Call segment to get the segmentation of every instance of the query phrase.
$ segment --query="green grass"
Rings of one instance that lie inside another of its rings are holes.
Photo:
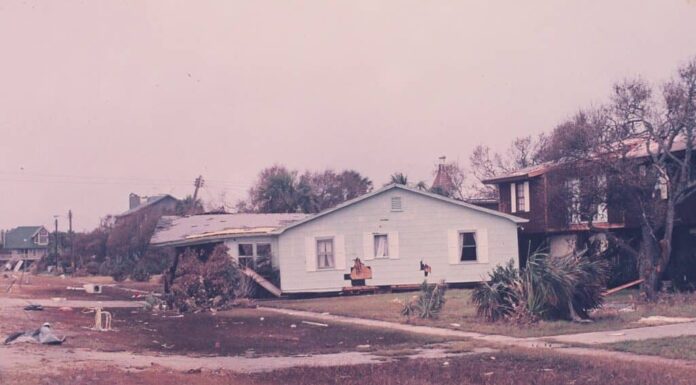
[[[652,355],[667,358],[691,360],[696,360],[696,336],[682,336],[678,337],[672,337],[620,342],[595,346],[606,349],[645,355]]]
[[[411,324],[442,327],[488,334],[499,334],[520,337],[533,337],[601,331],[647,326],[636,322],[642,317],[655,315],[689,317],[696,317],[696,295],[675,295],[655,304],[646,304],[636,300],[638,294],[636,290],[625,290],[607,298],[607,306],[594,314],[595,322],[584,324],[562,321],[541,322],[531,325],[521,325],[504,322],[488,323],[476,316],[474,305],[470,301],[471,289],[448,289],[446,296],[447,300],[437,320],[410,319]],[[400,315],[401,305],[417,292],[399,293],[280,300],[263,302],[264,306],[278,307],[363,318],[405,323],[407,319]],[[618,310],[634,303],[635,312],[624,312]],[[453,323],[461,326],[454,328]]]

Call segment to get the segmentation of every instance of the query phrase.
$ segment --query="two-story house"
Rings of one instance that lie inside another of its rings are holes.
[[[47,255],[49,242],[49,232],[44,226],[21,226],[2,233],[0,243],[2,246],[0,249],[0,263],[19,261],[36,261]]]
[[[581,189],[587,188],[579,175],[583,175],[583,165],[577,162],[571,164],[548,162],[482,181],[497,187],[499,198],[498,211],[530,220],[521,227],[519,242],[520,260],[523,264],[527,255],[541,246],[547,247],[551,255],[565,255],[575,250],[578,242],[591,237],[604,237],[592,228],[608,230],[627,239],[634,237],[640,223],[639,208],[632,209],[622,204],[620,208],[606,203],[597,203],[593,218],[587,218],[572,206],[580,204]],[[696,253],[696,193],[678,207],[673,242],[673,256],[689,257]],[[650,161],[644,146],[637,144],[629,156],[638,160],[637,164],[646,164]],[[663,200],[667,198],[667,190],[665,184],[657,183],[655,187],[654,199]],[[676,143],[674,149],[676,155],[684,151],[684,144]],[[597,181],[606,181],[606,177],[599,175],[589,175]],[[561,193],[565,195],[566,199],[558,199]]]

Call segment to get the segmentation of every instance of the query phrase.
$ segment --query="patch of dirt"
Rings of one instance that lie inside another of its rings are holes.
[[[124,309],[107,309],[112,314],[114,331],[104,332],[90,330],[94,325],[94,313],[85,313],[83,309],[62,310],[55,308],[47,308],[43,311],[31,312],[18,308],[13,311],[6,309],[0,313],[0,329],[6,336],[10,332],[36,328],[43,322],[50,322],[58,335],[65,334],[69,338],[63,347],[87,348],[105,351],[155,352],[163,354],[183,354],[224,356],[235,355],[283,355],[329,353],[342,351],[357,350],[359,345],[368,345],[372,349],[395,345],[422,346],[426,344],[444,342],[444,338],[414,335],[401,332],[352,326],[335,323],[327,327],[304,324],[301,319],[254,309],[235,309],[215,314],[205,313],[179,315],[173,312],[153,313],[142,310]]]
[[[114,300],[126,300],[140,298],[143,294],[130,290],[126,290],[122,288],[159,292],[162,288],[158,280],[153,278],[148,282],[136,282],[128,281],[117,283],[110,277],[95,276],[81,277],[71,277],[61,278],[56,276],[36,275],[25,275],[20,283],[21,275],[14,273],[16,280],[9,293],[5,291],[14,279],[10,273],[1,273],[0,278],[0,297],[25,298],[49,298],[58,297],[73,300],[95,300],[99,301]],[[103,292],[99,294],[89,294],[82,290],[69,290],[68,287],[81,287],[87,283],[92,283],[102,285]]]
[[[41,374],[34,372],[14,372],[0,377],[0,382],[18,385],[89,385],[102,383],[119,384],[164,385],[186,384],[209,385],[217,384],[236,385],[295,385],[318,384],[347,385],[436,385],[553,385],[564,384],[583,385],[646,385],[691,385],[696,374],[696,369],[667,367],[655,365],[617,362],[588,358],[573,358],[521,350],[511,352],[452,358],[405,360],[387,363],[338,367],[299,367],[255,374],[238,374],[221,370],[209,370],[175,371],[154,365],[141,370],[124,370],[114,367],[90,364],[81,367],[67,366],[57,373]]]

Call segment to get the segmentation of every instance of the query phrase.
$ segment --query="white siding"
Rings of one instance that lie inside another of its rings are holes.
[[[344,274],[349,273],[354,259],[359,258],[372,267],[373,279],[367,280],[366,285],[419,284],[426,278],[418,268],[421,260],[433,269],[427,280],[433,282],[443,279],[449,282],[476,282],[485,277],[487,272],[497,264],[506,262],[511,259],[518,261],[517,240],[517,225],[510,220],[404,190],[388,190],[380,194],[324,216],[287,230],[278,237],[279,262],[283,292],[338,291],[351,284],[349,280],[344,280]],[[334,236],[336,249],[336,269],[328,270],[311,269],[307,256],[313,254],[316,246],[313,242],[311,246],[306,240],[327,235]],[[479,261],[459,262],[457,257],[451,257],[453,251],[457,255],[458,231],[476,231]],[[374,258],[373,233],[388,233],[390,258]],[[392,197],[401,197],[403,211],[397,212],[391,210]],[[454,250],[452,244],[452,233],[455,238]]]

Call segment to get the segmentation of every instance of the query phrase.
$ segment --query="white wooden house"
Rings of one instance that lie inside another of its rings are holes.
[[[279,236],[278,247],[282,289],[285,293],[338,291],[351,283],[343,278],[349,272],[355,258],[359,258],[372,269],[373,279],[367,280],[366,285],[381,286],[419,284],[425,279],[424,272],[420,268],[422,262],[432,268],[427,280],[433,282],[444,280],[449,283],[479,282],[493,266],[511,260],[518,262],[517,227],[526,220],[452,199],[398,185],[390,185],[326,211],[291,224],[276,231]]]
[[[365,281],[365,285],[376,286],[411,285],[420,283],[426,278],[421,265],[429,266],[428,282],[443,280],[449,283],[480,282],[492,268],[513,259],[518,264],[518,226],[527,220],[438,195],[393,184],[346,202],[336,207],[314,215],[306,216],[294,214],[257,214],[271,221],[263,226],[240,226],[245,220],[251,222],[254,214],[227,214],[231,219],[224,221],[236,223],[234,228],[217,228],[197,233],[176,228],[174,219],[159,228],[151,243],[156,246],[182,246],[206,243],[223,242],[229,247],[232,258],[240,258],[240,253],[256,255],[258,247],[256,240],[263,240],[264,251],[273,254],[273,263],[280,271],[282,293],[325,292],[340,291],[353,283],[347,276],[357,257],[372,269],[372,278]],[[241,249],[240,244],[255,244],[252,248]]]

